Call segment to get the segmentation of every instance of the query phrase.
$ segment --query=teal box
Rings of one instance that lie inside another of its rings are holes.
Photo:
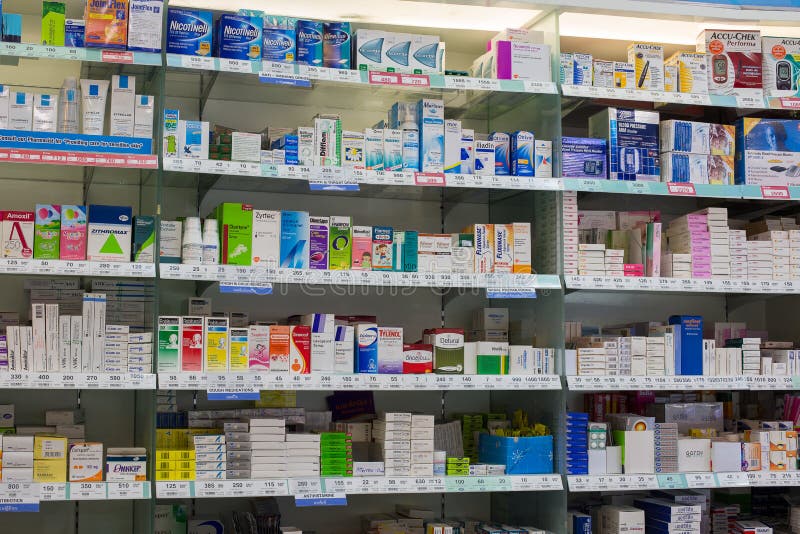
[[[403,265],[403,272],[417,272],[418,268],[418,231],[405,231],[402,253]]]
[[[553,436],[521,437],[505,437],[486,434],[479,434],[479,463],[504,464],[508,475],[529,474],[546,474],[553,473]]]
[[[155,218],[151,216],[134,216],[133,233],[133,261],[141,263],[150,263],[154,262],[155,232]]]

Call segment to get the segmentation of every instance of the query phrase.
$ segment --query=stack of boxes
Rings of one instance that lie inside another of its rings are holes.
[[[399,412],[386,412],[373,422],[373,436],[374,443],[371,454],[375,460],[384,462],[386,476],[410,476],[411,470],[411,456],[412,414]]]
[[[197,435],[193,436],[193,441],[196,460],[196,480],[205,480],[226,479],[227,473],[227,449],[225,435],[221,434],[211,434],[207,435]],[[209,459],[209,454],[214,457],[214,461]],[[220,461],[215,458],[223,458]]]
[[[711,260],[711,276],[715,278],[730,278],[731,273],[730,240],[727,208],[710,207],[697,212],[698,213],[706,216],[708,228]]]
[[[654,423],[654,430],[655,456],[655,469],[656,473],[673,473],[678,471],[678,432],[677,423]]]
[[[577,371],[579,375],[595,375],[602,376],[608,374],[607,367],[608,356],[604,341],[588,342],[585,346],[579,346],[577,349]]]
[[[730,505],[712,508],[711,513],[711,520],[712,526],[711,530],[712,534],[728,534],[732,529],[740,512],[740,508],[739,504]]]
[[[646,337],[646,376],[662,376],[666,374],[666,350],[664,337]]]
[[[786,368],[785,364],[780,364],[776,370],[780,372],[774,373],[772,358],[762,358],[760,349],[761,345],[761,338],[735,338],[726,340],[726,348],[737,348],[741,350],[741,370],[743,375],[757,375],[762,374],[767,375],[778,374],[782,375],[786,374]]]
[[[572,412],[567,412],[566,417],[566,442],[567,464],[567,473],[571,475],[584,475],[589,473],[588,433],[589,417],[588,413]]]
[[[675,278],[688,279],[692,277],[692,254],[683,254],[672,252],[662,254],[661,271],[664,277]]]
[[[747,270],[749,278],[758,279],[772,279],[774,272],[774,263],[773,246],[771,241],[748,240],[746,244],[747,248]]]
[[[784,230],[777,230],[758,234],[751,236],[751,240],[771,242],[772,248],[771,252],[773,257],[772,276],[773,280],[791,280],[791,247],[790,243],[789,232]]]
[[[66,437],[60,436],[37,434],[34,438],[34,448],[33,459],[34,481],[41,482],[67,482],[68,441]]]
[[[195,480],[197,459],[196,458],[198,453],[193,449],[180,450],[176,449],[169,450],[158,450],[156,454],[156,481],[163,481],[167,480],[176,481],[186,481]],[[218,453],[199,453],[203,461],[220,461],[225,458],[225,455]],[[75,447],[73,446],[70,452],[71,456]]]
[[[582,243],[578,245],[578,274],[582,276],[606,276],[606,246],[603,244],[592,244]]]
[[[240,439],[241,443],[237,442],[236,445],[229,439],[226,459],[230,470],[248,471],[250,479],[286,477],[286,461],[285,422],[281,419],[254,418],[245,423],[223,423],[226,430],[226,437]],[[229,434],[228,429],[233,430],[234,434]]]
[[[735,279],[748,279],[748,250],[746,230],[730,229],[729,234],[730,270],[730,278]]]
[[[773,528],[759,521],[751,520],[747,521],[742,520],[734,522],[734,527],[730,532],[733,534],[773,534]]]
[[[645,514],[642,510],[632,506],[622,505],[604,505],[600,507],[598,516],[599,524],[598,534],[616,534],[645,531]]]
[[[666,499],[646,498],[634,500],[634,505],[644,511],[647,531],[658,532],[673,532],[679,530],[686,533],[697,534],[701,533],[702,507],[698,504],[686,504],[673,502]]]
[[[411,469],[410,476],[433,476],[434,429],[435,416],[424,414],[412,414],[411,419]]]
[[[579,236],[577,191],[563,191],[563,198],[562,216],[563,224],[563,242],[564,252],[563,265],[565,275],[579,275]]]
[[[677,120],[661,121],[660,125],[662,160],[662,182],[687,182],[705,184],[734,184],[734,126]]]
[[[790,229],[789,233],[790,259],[789,263],[790,267],[790,279],[800,279],[800,230],[796,229]]]
[[[448,476],[469,476],[470,474],[471,465],[470,458],[466,457],[461,458],[455,457],[448,457],[446,460],[446,467],[445,474]]]
[[[463,450],[465,456],[475,462],[478,462],[478,445],[477,436],[484,427],[483,416],[478,414],[463,414],[461,417],[461,423]]]
[[[700,213],[691,213],[678,218],[669,223],[666,233],[668,240],[669,248],[673,254],[687,254],[691,255],[692,264],[691,269],[691,278],[710,278],[712,265],[711,250],[711,238],[708,227],[709,223],[707,215]]]
[[[34,475],[34,437],[5,434],[2,440],[2,480],[5,482],[32,482]]]
[[[286,458],[287,466],[286,473],[288,477],[316,477],[320,476],[320,457],[321,439],[319,434],[286,433]]]
[[[762,470],[779,471],[797,471],[798,433],[792,429],[791,422],[778,421],[776,422],[762,422],[760,430],[745,431],[745,439],[751,443],[756,443],[760,445],[760,462]]]
[[[351,435],[344,432],[322,432],[320,436],[320,476],[349,477],[353,476],[353,444]]]

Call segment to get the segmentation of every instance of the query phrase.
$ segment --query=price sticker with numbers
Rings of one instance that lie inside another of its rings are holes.
[[[148,482],[125,482],[108,482],[107,485],[108,499],[140,499],[145,497],[145,486]]]
[[[192,483],[187,481],[169,481],[165,482],[156,482],[156,494],[158,498],[188,498],[192,496],[192,492],[191,487]]]
[[[107,497],[107,484],[103,482],[83,482],[79,483],[71,483],[69,496],[70,500],[105,500]]]

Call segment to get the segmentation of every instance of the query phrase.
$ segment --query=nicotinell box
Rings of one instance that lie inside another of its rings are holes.
[[[494,132],[489,136],[489,140],[495,142],[495,156],[494,175],[509,175],[511,170],[510,153],[510,137],[508,134],[501,132]]]
[[[309,215],[307,212],[290,211],[281,211],[281,217],[280,250],[280,266],[286,268],[303,269],[309,267],[309,244],[310,238]]]
[[[231,265],[250,265],[252,257],[252,243],[253,211],[251,205],[238,203],[222,203],[217,208],[215,213],[219,229],[220,245],[220,263]]]
[[[279,211],[263,210],[252,210],[252,265],[265,265],[269,268],[278,268],[280,260],[280,225],[281,215]]]
[[[355,340],[356,344],[355,357],[355,372],[359,373],[378,374],[378,328],[376,324],[372,323],[361,323],[355,325]]]
[[[351,40],[352,30],[349,22],[325,22],[323,25],[323,66],[327,68],[344,69],[351,69]]]
[[[311,374],[311,327],[306,325],[295,325],[290,327],[289,352],[289,371],[293,374]]]
[[[352,270],[361,270],[372,271],[372,226],[352,226],[352,251],[351,266]]]
[[[324,30],[324,26],[322,22],[307,20],[298,20],[296,24],[296,29],[297,63],[314,66],[323,66],[324,56],[323,36]]]
[[[797,162],[800,151],[800,129],[796,120],[781,119],[740,118],[736,124],[736,165],[735,180],[736,184],[770,185],[785,185],[789,186],[800,185],[800,167]]]
[[[705,53],[677,52],[664,62],[669,66],[677,66],[677,78],[675,82],[675,87],[678,92],[685,93],[708,93],[709,89],[708,76],[708,65]]]
[[[392,265],[393,231],[392,227],[374,226],[372,229],[372,270],[392,270]]]
[[[132,208],[124,206],[115,206],[89,205],[88,222],[87,259],[91,261],[104,261],[125,262],[130,261],[131,253],[132,227]]]
[[[164,6],[163,0],[129,0],[128,44],[127,49],[148,52],[160,52],[162,47],[162,34]]]
[[[796,38],[774,37],[762,37],[763,64],[763,87],[765,94],[768,98],[780,97],[795,100],[800,94],[798,83],[800,76],[800,39]]]
[[[635,75],[635,67],[633,63],[625,62],[615,62],[613,67],[614,71],[614,83],[613,87],[618,88],[633,88],[636,82]]]
[[[464,332],[460,329],[444,329],[438,329],[426,330],[423,335],[423,341],[433,346],[433,354],[434,358],[433,367],[433,371],[438,374],[463,374],[464,368]]]
[[[696,52],[706,53],[708,72],[709,93],[721,95],[748,96],[759,96],[763,93],[762,86],[762,47],[760,31],[756,30],[704,30],[698,35]]]
[[[433,346],[429,344],[403,344],[403,374],[423,374],[433,372]]]
[[[167,53],[186,55],[210,56],[214,47],[213,33],[213,15],[211,11],[192,10],[169,8],[167,18],[167,28],[166,49]]]
[[[325,270],[329,268],[329,259],[328,255],[329,247],[329,232],[330,222],[329,217],[309,216],[309,263],[308,268]]]
[[[535,150],[534,151],[535,164],[534,175],[537,178],[548,178],[553,176],[552,141],[536,139],[534,143]]]
[[[514,248],[513,237],[513,224],[493,224],[494,238],[494,272],[498,272],[509,273],[513,272],[513,264],[514,260],[513,253]]]
[[[438,173],[443,172],[444,160],[444,105],[442,100],[428,99],[421,99],[417,105],[417,115],[419,122],[420,148],[420,168],[422,172],[429,172]]]
[[[61,231],[59,251],[60,259],[65,260],[86,260],[86,206],[61,205]]]
[[[328,268],[332,270],[349,270],[351,266],[352,254],[352,247],[351,218],[348,216],[330,216],[328,260],[329,266]]]
[[[85,47],[91,47],[104,48],[125,49],[128,41],[127,37],[128,23],[129,0],[87,0],[85,12]]]
[[[448,119],[444,121],[444,173],[461,173],[461,165],[462,129],[460,120]]]
[[[659,112],[617,108],[610,107],[590,117],[589,122],[589,136],[607,140],[609,148],[609,179],[619,180],[660,181],[659,136]]]
[[[207,371],[227,371],[229,364],[229,321],[227,317],[204,317],[204,369]]]
[[[660,91],[664,91],[664,59],[663,46],[659,44],[643,43],[633,43],[628,46],[628,62],[634,63],[635,88],[638,89]]]
[[[222,58],[244,60],[260,60],[262,56],[262,36],[263,18],[234,14],[222,14],[216,24],[216,48],[218,52],[218,57]]]
[[[204,350],[204,319],[200,316],[182,316],[180,324],[180,371],[187,372],[198,372],[203,370],[204,362],[203,354]],[[161,362],[161,358],[159,355],[159,366]]]
[[[181,318],[163,316],[158,319],[158,372],[177,372],[181,370],[180,363],[180,356]],[[200,343],[202,354],[202,336]]]
[[[294,21],[286,17],[265,16],[263,20],[262,37],[262,57],[264,61],[269,61],[291,63],[295,62],[296,54],[296,30]]]
[[[35,209],[34,238],[34,248],[33,257],[37,259],[59,259],[61,220],[61,206],[57,205],[49,205],[37,204]]]
[[[534,176],[534,144],[535,142],[533,133],[524,131],[518,131],[511,134],[510,145],[511,174],[515,176]]]

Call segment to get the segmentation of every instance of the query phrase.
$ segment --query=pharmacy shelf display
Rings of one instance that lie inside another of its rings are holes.
[[[141,500],[152,499],[151,482],[132,481],[130,482],[82,482],[48,483],[8,482],[0,483],[0,497],[4,504],[12,503],[18,500],[23,502],[78,501],[129,500]]]
[[[450,476],[434,477],[376,477],[322,478],[247,480],[182,481],[156,482],[156,497],[161,498],[209,498],[275,496],[299,496],[323,493],[333,493],[349,495],[368,494],[438,493],[504,492],[557,491],[563,488],[561,474],[542,475],[471,476],[467,477]]]

